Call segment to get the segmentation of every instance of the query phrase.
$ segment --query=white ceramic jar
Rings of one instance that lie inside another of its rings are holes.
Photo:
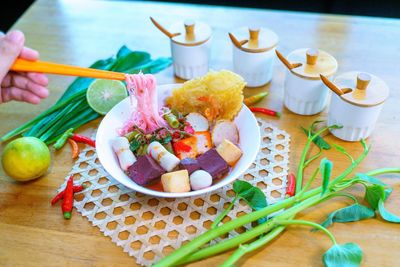
[[[173,25],[168,30],[175,35],[171,39],[171,52],[173,60],[173,66],[175,75],[178,77],[186,80],[205,75],[209,69],[209,63],[211,43],[211,28],[206,24],[199,21],[187,20],[184,22],[179,22]]]
[[[304,49],[298,49],[290,53],[287,58],[288,64],[293,65],[288,70],[285,78],[284,89],[284,105],[291,111],[300,115],[313,115],[319,113],[326,107],[330,93],[329,89],[326,88],[320,78],[320,74],[322,74],[329,78],[336,72],[338,65],[336,59],[325,51],[320,50],[303,48]]]
[[[357,141],[369,137],[373,130],[378,119],[381,110],[385,101],[389,95],[389,89],[385,82],[371,74],[354,71],[345,73],[339,76],[334,80],[334,84],[344,92],[342,95],[333,94],[331,100],[328,115],[328,126],[337,125],[343,126],[341,129],[331,129],[332,134],[341,139],[347,141]]]
[[[273,74],[273,69],[275,58],[275,51],[278,41],[278,35],[272,31],[266,28],[251,28],[243,27],[233,31],[230,35],[231,39],[236,38],[241,43],[238,47],[234,41],[233,50],[233,71],[243,77],[247,84],[247,87],[257,87],[265,85],[271,81]]]

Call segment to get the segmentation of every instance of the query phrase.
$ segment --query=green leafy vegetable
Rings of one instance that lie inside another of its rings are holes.
[[[249,183],[245,181],[237,180],[236,180],[233,185],[233,189],[237,195],[239,195],[242,199],[246,201],[247,203],[252,209],[257,210],[263,208],[267,206],[267,203],[265,195],[258,187],[253,186]]]
[[[252,185],[246,181],[236,180],[233,185],[233,189],[236,194],[235,198],[234,198],[230,204],[214,221],[211,227],[215,228],[229,212],[233,207],[233,206],[238,199],[241,198],[254,210],[258,210],[263,208],[267,206],[266,196],[259,188]],[[266,221],[267,219],[266,217],[258,219],[258,223],[260,224]]]
[[[386,184],[380,180],[371,176],[369,176],[365,174],[361,173],[357,173],[356,176],[357,178],[361,180],[369,183],[383,186],[387,186],[387,184]]]
[[[329,250],[324,253],[323,257],[323,261],[326,267],[355,267],[359,266],[362,260],[362,253],[363,255],[361,248],[357,244],[353,243],[346,243],[342,245],[337,244],[333,245]]]
[[[378,209],[380,214],[383,219],[389,222],[396,223],[400,223],[400,217],[386,210],[384,206],[384,200],[382,199],[380,199],[378,203]]]
[[[325,158],[321,160],[320,167],[320,171],[322,175],[322,190],[321,195],[324,195],[327,191],[329,184],[331,173],[331,171],[333,166],[332,162]]]
[[[329,214],[327,218],[321,225],[325,227],[329,227],[330,226],[335,222],[343,223],[348,222],[353,222],[374,217],[375,217],[375,211],[363,205],[357,203],[350,206],[343,208],[337,210]]]
[[[314,138],[324,133],[330,128],[337,128],[341,126],[323,127],[313,135],[309,134],[298,165],[296,188],[296,195],[252,212],[218,226],[214,225],[211,229],[203,233],[164,258],[153,266],[157,267],[182,265],[209,257],[232,249],[236,249],[221,266],[233,266],[243,256],[265,246],[284,231],[289,225],[296,224],[311,226],[325,232],[335,245],[323,255],[323,260],[326,266],[358,266],[362,260],[362,251],[356,244],[350,243],[338,245],[333,235],[324,227],[313,222],[304,221],[294,219],[300,212],[336,197],[346,196],[355,201],[354,205],[335,212],[329,216],[326,225],[341,221],[345,222],[369,218],[375,216],[375,211],[371,208],[359,205],[357,199],[347,191],[355,185],[360,183],[365,186],[378,185],[376,180],[357,176],[350,176],[358,165],[364,160],[371,148],[366,145],[365,141],[361,140],[363,151],[361,155],[354,159],[344,171],[334,178],[330,180],[328,186],[325,186],[325,194],[320,193],[324,190],[322,185],[313,189],[309,189],[309,182],[318,171],[315,172],[306,185],[302,188],[302,180],[306,166],[307,157]],[[270,218],[266,222],[249,229],[242,233],[226,240],[217,240],[221,235],[225,235],[238,228],[266,217]],[[378,175],[390,173],[400,173],[400,168],[383,168],[367,172],[367,176],[374,177]],[[383,206],[383,198],[378,203],[378,208],[388,221],[399,222],[399,217],[386,211]],[[238,192],[249,190],[250,186],[246,184],[237,184],[236,188]],[[391,188],[386,188],[378,184],[384,188],[384,197],[385,199],[391,194]],[[226,215],[226,210],[216,218],[218,222]],[[239,197],[238,193],[230,205]]]
[[[374,210],[377,210],[378,208],[378,204],[381,199],[384,200],[385,198],[385,189],[382,185],[378,185],[374,184],[373,185],[367,186],[366,187],[365,199]]]
[[[313,143],[319,147],[320,148],[324,150],[329,150],[331,148],[330,144],[325,141],[321,136],[317,136],[317,137],[313,139]],[[310,130],[307,129],[303,127],[301,127],[303,131],[304,131],[307,136],[312,136],[314,133]]]
[[[132,152],[134,152],[139,149],[140,145],[141,147],[141,142],[137,139],[133,139],[130,143],[130,147],[129,147]]]

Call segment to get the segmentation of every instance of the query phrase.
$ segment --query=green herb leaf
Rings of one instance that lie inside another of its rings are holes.
[[[329,250],[324,253],[323,257],[323,261],[326,267],[354,267],[359,266],[362,260],[362,253],[363,255],[361,248],[357,244],[353,243],[346,243],[342,245],[334,244]]]
[[[380,199],[378,203],[378,209],[381,216],[384,220],[389,222],[396,223],[400,223],[400,217],[386,210],[384,206],[384,200],[382,199]]]
[[[370,208],[363,205],[361,205],[357,203],[347,207],[339,209],[329,214],[327,218],[321,225],[325,227],[329,227],[330,226],[335,222],[343,223],[348,222],[353,222],[374,217],[375,217],[375,213],[374,210],[370,209]],[[318,229],[313,229],[314,232]]]
[[[319,147],[320,148],[325,150],[329,150],[331,147],[321,136],[317,136],[317,137],[313,139],[313,143]],[[314,134],[313,132],[309,130],[304,128],[305,127],[301,127],[302,129],[308,137],[310,137]]]
[[[321,195],[324,195],[326,192],[328,188],[330,180],[331,172],[333,166],[332,162],[325,158],[324,157],[321,161],[320,166],[320,171],[322,175],[322,191]]]
[[[248,205],[254,210],[258,210],[268,206],[265,194],[257,187],[252,185],[246,181],[236,180],[233,185],[233,189],[238,196],[244,200],[245,200]],[[269,219],[267,217],[263,217],[258,220],[258,224],[262,224]]]
[[[141,142],[137,139],[133,139],[130,143],[130,149],[133,153],[134,152],[139,149],[140,145],[141,147]]]
[[[247,202],[247,203],[252,209],[257,210],[266,207],[267,205],[266,197],[264,193],[257,187],[253,186],[249,183],[245,181],[237,180],[236,180],[233,185],[233,189],[241,198]]]
[[[366,192],[364,197],[365,199],[374,210],[377,210],[378,208],[378,204],[381,199],[384,200],[385,200],[386,196],[385,192],[385,188],[381,185],[373,184],[374,185],[366,186]]]
[[[372,184],[384,186],[387,186],[387,184],[386,184],[380,180],[371,176],[369,176],[365,174],[361,173],[357,173],[356,176],[357,178],[361,180],[369,183]]]

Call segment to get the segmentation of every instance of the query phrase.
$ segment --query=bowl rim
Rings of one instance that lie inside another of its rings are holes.
[[[238,179],[251,165],[254,161],[258,155],[261,143],[261,137],[260,128],[255,116],[245,104],[243,104],[241,109],[238,114],[241,112],[247,112],[250,116],[246,117],[246,120],[250,119],[257,129],[257,131],[255,134],[258,141],[256,144],[257,146],[253,153],[249,157],[249,163],[243,167],[243,171],[229,179],[224,178],[217,183],[209,187],[199,190],[192,191],[180,193],[163,192],[150,189],[137,184],[133,181],[130,183],[115,177],[114,175],[107,170],[107,164],[104,164],[105,158],[103,158],[103,149],[96,147],[97,156],[102,166],[108,175],[109,175],[114,179],[128,188],[144,194],[157,197],[174,198],[191,197],[213,192],[214,191],[227,185]],[[96,134],[96,140],[101,140],[98,138],[102,138],[103,131],[102,129],[106,128],[104,124],[105,124],[106,118],[111,114],[113,109],[114,109],[124,101],[126,101],[129,96],[120,102],[109,111],[106,115],[101,121],[98,127]],[[178,83],[169,84],[157,85],[157,91],[162,92],[166,90],[172,91],[172,87],[183,85]]]

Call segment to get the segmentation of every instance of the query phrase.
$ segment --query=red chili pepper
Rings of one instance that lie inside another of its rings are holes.
[[[92,139],[86,136],[81,135],[77,134],[73,134],[71,138],[75,141],[77,142],[84,143],[93,147],[97,147],[95,145],[95,141]]]
[[[181,135],[178,131],[174,131],[176,132],[173,132],[172,137],[174,140],[178,139],[182,136]]]
[[[60,192],[51,200],[51,205],[54,205],[58,200],[63,199],[64,194],[64,190]],[[83,185],[74,185],[73,188],[73,192],[76,193],[83,191],[86,187]]]
[[[288,178],[286,194],[287,195],[290,197],[294,196],[295,194],[296,182],[296,178],[294,174],[293,173],[289,173]]]
[[[276,111],[271,110],[266,108],[256,107],[250,107],[250,110],[253,112],[257,112],[272,116],[280,118],[281,117],[281,113]]]
[[[62,208],[63,215],[65,219],[70,219],[71,217],[71,213],[73,206],[73,176],[71,175],[67,183],[66,187],[64,191],[63,199]]]
[[[179,141],[180,142],[173,143],[173,145],[174,151],[185,152],[190,152],[192,150],[191,146],[188,145],[183,142]]]

